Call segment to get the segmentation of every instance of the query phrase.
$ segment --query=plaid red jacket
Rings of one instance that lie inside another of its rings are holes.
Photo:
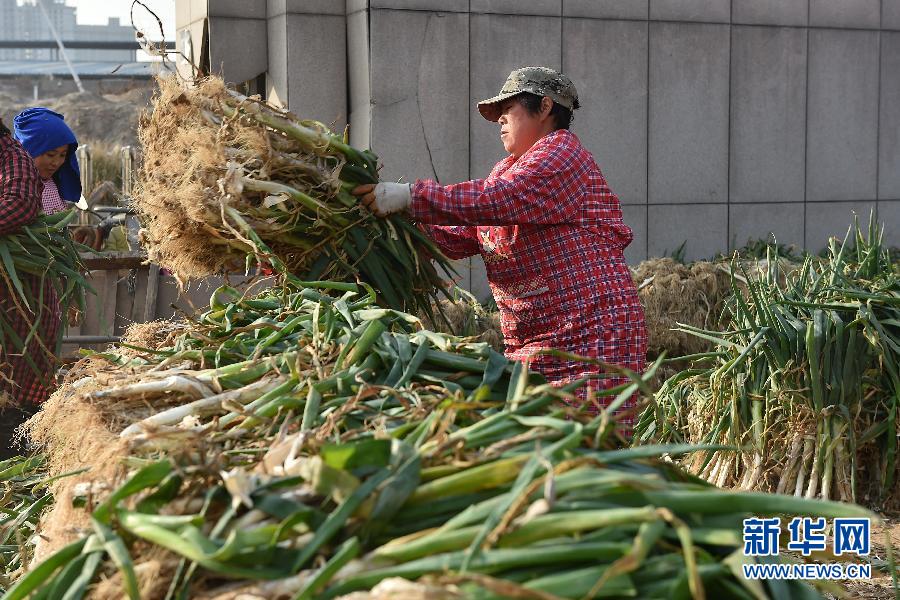
[[[646,361],[646,334],[643,311],[622,251],[632,240],[632,231],[623,222],[619,201],[609,187],[595,161],[573,133],[560,129],[542,138],[518,160],[511,156],[498,163],[486,179],[445,186],[423,179],[412,185],[411,216],[424,225],[441,248],[451,258],[457,259],[480,254],[486,264],[488,279],[500,312],[507,357],[530,361],[530,367],[543,373],[552,383],[562,383],[586,376],[600,377],[599,367],[535,354],[540,350],[553,348],[642,371]],[[593,387],[611,387],[624,381],[619,377],[599,378]]]
[[[41,211],[42,182],[31,158],[18,141],[8,135],[0,135],[0,236],[12,233],[34,220]],[[49,384],[55,370],[55,360],[33,339],[28,345],[24,353],[17,353],[6,340],[7,332],[0,332],[0,393],[8,393],[17,404],[40,403],[47,399],[51,391]],[[28,319],[20,313],[26,309],[14,290],[10,289],[6,282],[0,280],[0,310],[11,324],[16,336],[23,341],[30,332],[33,315],[26,312]],[[38,335],[50,350],[54,349],[61,321],[57,298],[52,286],[46,284],[43,296],[45,304],[43,315],[38,325]],[[34,298],[39,297],[40,278],[28,275],[20,275],[23,285],[31,287]],[[29,357],[44,377],[39,377],[27,362]]]

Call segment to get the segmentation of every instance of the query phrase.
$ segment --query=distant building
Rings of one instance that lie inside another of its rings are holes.
[[[62,41],[134,41],[134,31],[131,26],[121,25],[119,18],[110,18],[107,25],[79,25],[76,21],[76,8],[66,5],[64,0],[44,0],[44,5]],[[0,0],[0,40],[52,40],[53,36],[40,9],[33,0]],[[136,60],[136,52],[132,50],[67,49],[68,57],[74,61],[91,61],[132,62]],[[21,60],[31,60],[52,61],[61,60],[58,49],[0,48],[0,61]]]

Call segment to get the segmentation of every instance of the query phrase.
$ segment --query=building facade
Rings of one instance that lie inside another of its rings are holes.
[[[118,18],[109,18],[107,25],[78,25],[76,17],[76,8],[65,4],[65,0],[43,0],[44,7],[62,41],[134,41],[134,31],[131,26],[121,24]],[[53,36],[45,18],[34,0],[0,0],[0,40],[22,40],[53,41]],[[67,49],[68,57],[74,61],[131,62],[136,61],[136,50]],[[57,48],[0,48],[0,61],[38,60],[43,61],[61,60]]]
[[[592,152],[622,202],[625,219],[636,235],[626,254],[631,262],[671,252],[683,244],[687,258],[708,257],[773,233],[778,242],[819,251],[830,236],[845,234],[854,213],[864,220],[877,209],[891,244],[900,243],[900,0],[270,0],[263,2],[177,0],[178,43],[200,48],[207,35],[209,65],[235,83],[264,75],[264,93],[299,114],[341,127],[349,121],[353,144],[372,147],[384,163],[384,179],[436,178],[447,183],[485,176],[503,153],[495,125],[483,120],[474,108],[477,101],[495,94],[512,68],[535,63],[561,69],[575,81],[582,100],[573,128]],[[486,292],[483,265],[474,259],[462,283],[484,297]]]

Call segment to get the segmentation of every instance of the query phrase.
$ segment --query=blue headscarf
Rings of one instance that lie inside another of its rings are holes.
[[[69,146],[66,160],[53,177],[62,199],[76,203],[80,198],[82,192],[79,167],[75,151],[79,144],[73,132],[66,124],[62,115],[43,107],[35,107],[24,110],[14,118],[14,136],[33,158],[61,146]]]

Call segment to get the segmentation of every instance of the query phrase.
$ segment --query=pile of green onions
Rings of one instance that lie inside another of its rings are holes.
[[[48,285],[56,292],[62,314],[66,314],[70,305],[84,311],[86,290],[91,290],[84,277],[85,269],[78,253],[84,247],[73,242],[67,231],[67,226],[76,217],[74,209],[48,216],[44,215],[17,231],[0,237],[0,284],[10,291],[15,308],[12,312],[0,314],[0,345],[6,353],[21,353],[33,371],[42,377],[48,375],[38,368],[31,355],[24,349],[35,339],[39,348],[49,356],[58,354],[62,339],[63,327],[59,328],[57,339],[43,340],[39,334],[41,319],[46,317],[45,312],[54,307],[48,307],[44,294]],[[29,333],[23,338],[13,327],[13,322],[23,321],[29,325]]]
[[[843,241],[832,239],[827,258],[807,257],[800,268],[782,274],[772,248],[766,270],[750,279],[747,292],[734,294],[728,328],[721,332],[682,328],[717,345],[717,351],[695,357],[695,365],[667,380],[636,428],[641,442],[719,443],[743,449],[739,452],[713,450],[690,458],[690,469],[717,485],[772,491],[806,497],[836,498],[846,501],[864,500],[873,505],[897,500],[898,411],[900,398],[900,274],[882,240],[883,234],[873,218],[865,232],[856,223]]]
[[[39,456],[26,457],[18,457],[0,462],[0,591],[5,592],[14,580],[21,576],[28,564],[32,553],[32,544],[37,533],[37,526],[39,518],[48,506],[52,505],[53,499],[47,488],[51,482],[47,479],[43,458]]]
[[[349,284],[317,282],[316,289],[278,289],[250,298],[224,287],[214,294],[209,309],[188,326],[171,348],[121,348],[90,358],[111,364],[93,379],[71,382],[62,392],[67,403],[90,402],[97,408],[133,402],[151,410],[122,428],[130,474],[105,493],[85,498],[93,529],[32,568],[3,598],[82,596],[94,581],[115,577],[121,582],[123,597],[140,598],[140,561],[150,550],[165,550],[178,563],[158,578],[167,599],[247,592],[297,598],[332,598],[372,587],[385,578],[429,579],[461,587],[467,597],[581,598],[588,597],[695,598],[819,598],[813,589],[797,581],[751,584],[737,576],[741,560],[740,522],[747,515],[874,516],[858,506],[761,494],[722,492],[656,457],[682,455],[696,449],[677,445],[622,449],[607,413],[590,419],[557,401],[576,386],[558,390],[486,346],[419,329],[415,316],[375,306],[376,294]],[[609,392],[620,403],[652,377],[654,369]]]
[[[134,201],[144,225],[143,240],[151,259],[186,280],[250,265],[251,260],[304,280],[364,281],[374,286],[382,304],[398,309],[430,311],[431,299],[443,283],[432,263],[449,270],[449,263],[432,241],[405,217],[376,218],[349,193],[357,184],[378,182],[375,154],[355,149],[321,123],[304,119],[227,89],[219,78],[211,77],[185,90],[175,78],[162,79],[153,112],[142,122],[140,133],[144,157]]]

